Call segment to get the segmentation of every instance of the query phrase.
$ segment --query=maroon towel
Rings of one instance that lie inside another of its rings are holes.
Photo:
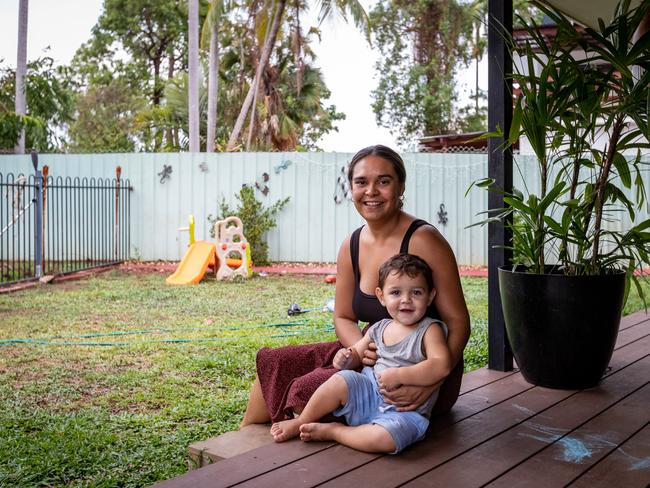
[[[301,410],[318,387],[339,370],[332,366],[333,358],[338,350],[343,347],[339,342],[330,342],[291,346],[287,346],[275,349],[263,348],[258,351],[256,363],[258,376],[265,401],[273,423],[293,417],[293,411],[297,406]]]

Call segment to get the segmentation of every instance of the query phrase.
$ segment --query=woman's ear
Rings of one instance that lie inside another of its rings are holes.
[[[375,291],[375,294],[377,297],[382,306],[386,306],[384,299],[383,292],[381,288],[379,287],[377,287]]]

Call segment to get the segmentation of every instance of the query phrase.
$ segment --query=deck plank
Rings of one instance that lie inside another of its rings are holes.
[[[541,482],[553,486],[565,486],[597,463],[622,443],[650,422],[650,383],[646,383],[644,386],[567,435],[560,438],[544,449],[489,485],[494,488],[527,487],[539,486]]]
[[[202,486],[206,487],[221,486],[230,486],[304,458],[337,445],[336,443],[306,443],[297,440],[284,443],[279,449],[277,444],[270,444],[198,469],[192,470],[179,476],[153,485],[162,488],[192,488]]]
[[[650,320],[632,325],[624,330],[620,331],[617,337],[616,347],[638,340],[650,334]]]
[[[569,486],[573,488],[610,488],[614,486],[619,486],[629,488],[647,488],[650,484],[650,423],[643,428],[624,443],[618,447],[608,456],[584,474]]]
[[[620,331],[630,326],[650,319],[650,308],[648,311],[642,310],[635,312],[626,316],[622,317],[619,328]]]
[[[311,456],[287,465],[281,470],[272,471],[236,486],[243,488],[254,487],[314,486],[322,481],[334,478],[350,470],[366,464],[380,456],[376,454],[372,454],[354,450],[341,445],[337,445],[331,448],[321,452],[316,456]]]
[[[486,367],[481,368],[465,374],[462,381],[460,391],[460,395],[485,386],[490,383],[498,381],[517,373],[519,371],[517,370],[503,372],[489,369]]]
[[[488,483],[552,444],[562,447],[561,441],[573,430],[602,413],[635,391],[648,380],[647,373],[650,368],[650,355],[643,359],[607,378],[596,388],[578,392],[563,401],[496,436],[487,442],[476,447],[424,475],[413,482],[405,485],[411,488],[431,486],[433,481],[442,483],[446,486],[455,487],[481,486]],[[549,486],[562,486],[562,483],[556,484],[551,479],[547,485],[543,475],[553,476],[549,473],[542,473],[542,478],[519,479],[520,483],[530,483],[516,486],[540,486],[540,483]],[[516,478],[507,475],[505,482],[495,484],[501,487],[515,484]],[[464,467],[480,465],[481,469],[468,470]],[[567,482],[575,478],[576,474],[568,478]],[[639,429],[638,424],[632,431]],[[525,472],[532,476],[534,473]]]

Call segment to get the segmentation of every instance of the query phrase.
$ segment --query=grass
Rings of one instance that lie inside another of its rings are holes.
[[[287,305],[296,302],[304,309],[321,308],[334,293],[333,286],[324,283],[321,276],[270,276],[230,283],[211,280],[192,287],[172,287],[164,284],[165,274],[148,274],[113,271],[82,281],[46,286],[0,297],[0,482],[0,486],[143,486],[186,472],[188,445],[236,428],[244,411],[249,386],[254,376],[254,356],[259,347],[334,340],[330,313],[315,311],[287,320]],[[467,370],[485,365],[487,357],[487,280],[465,277],[463,285],[473,324],[472,338],[465,354]],[[29,339],[23,343],[1,343],[11,339]],[[640,308],[637,302],[630,301],[628,311]]]

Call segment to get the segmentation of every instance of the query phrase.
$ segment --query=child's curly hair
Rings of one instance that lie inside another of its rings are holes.
[[[429,265],[422,259],[418,256],[406,253],[401,253],[391,257],[385,262],[381,266],[379,270],[379,287],[383,289],[387,278],[391,272],[395,272],[399,275],[406,274],[413,279],[419,275],[424,277],[428,287],[427,291],[431,291],[433,287],[432,271]]]

